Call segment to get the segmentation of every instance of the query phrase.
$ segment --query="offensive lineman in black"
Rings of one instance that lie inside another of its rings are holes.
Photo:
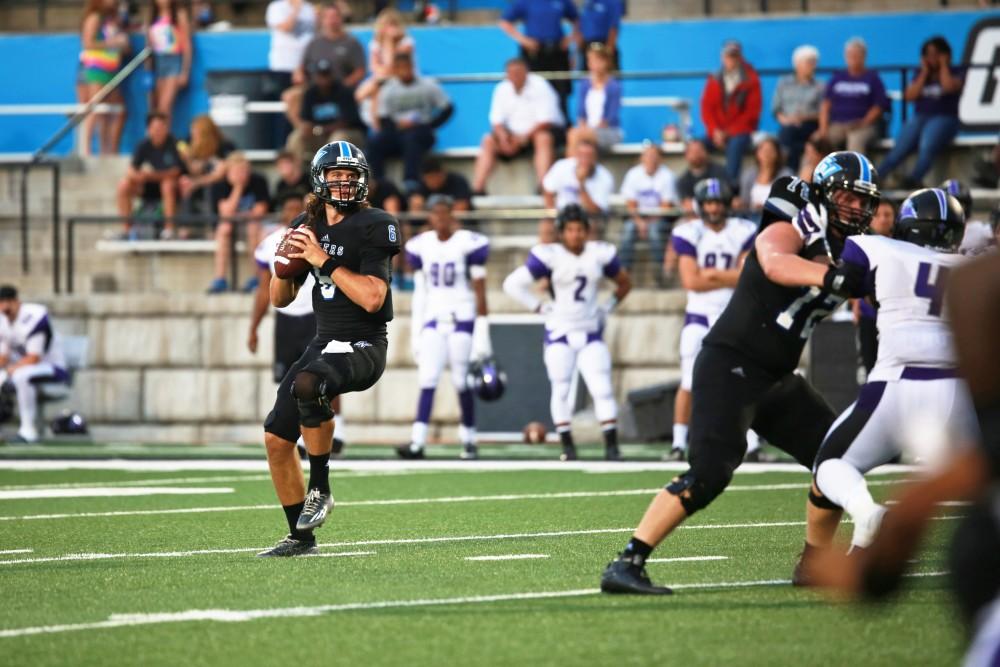
[[[262,557],[306,555],[317,551],[313,530],[323,524],[333,506],[328,476],[334,417],[329,398],[347,392],[368,390],[379,378],[385,369],[387,342],[386,323],[393,318],[391,291],[391,258],[400,251],[398,222],[390,215],[366,204],[370,171],[364,154],[354,145],[343,141],[328,144],[317,152],[311,163],[312,196],[306,210],[289,229],[298,233],[288,241],[301,252],[288,254],[292,258],[303,258],[311,264],[315,283],[312,297],[318,333],[300,359],[290,368],[278,388],[275,406],[264,422],[266,449],[271,476],[291,533],[274,547],[257,555]],[[283,280],[273,277],[269,296],[275,308],[290,304],[307,273],[296,279]],[[295,443],[301,431],[309,455],[310,471],[307,494]]]
[[[847,235],[865,232],[879,202],[877,175],[869,160],[859,153],[841,152],[829,155],[816,167],[811,184],[788,176],[773,183],[753,249],[746,260],[731,302],[707,335],[694,367],[689,443],[689,470],[675,479],[654,498],[624,551],[604,570],[600,586],[605,593],[670,594],[672,589],[652,584],[645,570],[645,562],[655,547],[690,515],[708,505],[727,487],[746,452],[745,432],[750,428],[809,468],[836,414],[807,381],[794,372],[813,326],[851,295],[862,291],[864,277],[845,265],[835,265]],[[820,495],[810,492],[810,508],[830,505]]]

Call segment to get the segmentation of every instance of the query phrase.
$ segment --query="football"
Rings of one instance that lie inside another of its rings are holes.
[[[528,444],[537,444],[544,443],[547,435],[546,428],[542,423],[535,421],[526,425],[523,430],[523,441]]]
[[[275,251],[274,264],[274,273],[278,278],[285,279],[290,279],[295,278],[311,269],[311,265],[305,259],[299,258],[291,258],[287,255],[296,253],[300,250],[288,242],[289,238],[295,234],[294,230],[281,239]]]

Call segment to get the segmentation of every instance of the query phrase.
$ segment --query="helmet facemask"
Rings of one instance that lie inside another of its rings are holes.
[[[876,192],[870,192],[866,189],[836,185],[824,189],[823,199],[827,209],[828,219],[831,226],[845,236],[867,233],[872,219],[877,210],[880,198]]]

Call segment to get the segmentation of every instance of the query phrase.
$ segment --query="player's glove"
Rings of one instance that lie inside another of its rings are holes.
[[[859,298],[867,295],[870,291],[870,286],[867,279],[867,271],[860,266],[842,261],[835,265],[831,265],[824,276],[823,283],[824,289],[834,294],[852,298]]]
[[[482,360],[493,356],[489,325],[489,319],[485,316],[478,316],[475,320],[472,336],[472,358],[475,360]]]
[[[603,303],[598,306],[600,317],[602,322],[606,322],[608,318],[620,301],[613,295]]]

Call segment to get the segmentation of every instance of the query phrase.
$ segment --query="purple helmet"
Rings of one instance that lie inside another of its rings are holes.
[[[495,401],[501,398],[504,394],[506,382],[506,374],[499,366],[495,359],[491,358],[471,362],[467,376],[467,386],[475,392],[482,401]]]

